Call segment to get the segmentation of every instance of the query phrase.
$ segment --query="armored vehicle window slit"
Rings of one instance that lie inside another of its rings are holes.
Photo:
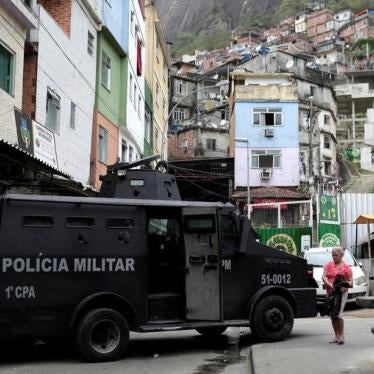
[[[215,217],[212,215],[203,215],[199,216],[186,216],[185,219],[185,231],[188,233],[214,233],[216,232],[215,225]]]
[[[23,226],[26,227],[53,227],[53,217],[49,216],[24,216],[23,219]]]
[[[65,223],[67,228],[81,228],[94,227],[95,225],[95,221],[93,217],[67,217]]]
[[[130,228],[134,228],[134,223],[133,219],[127,218],[107,218],[106,221],[106,228],[111,229],[120,229],[124,228],[128,229]]]

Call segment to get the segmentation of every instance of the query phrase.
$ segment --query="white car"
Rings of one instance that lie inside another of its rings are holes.
[[[317,294],[317,302],[324,302],[326,295],[322,279],[324,265],[330,261],[332,261],[331,253],[333,248],[327,247],[321,247],[317,248],[311,248],[301,254],[307,261],[307,263],[313,266],[313,276],[318,285]],[[347,302],[355,302],[357,297],[365,296],[368,295],[368,282],[367,277],[361,268],[358,262],[347,249],[342,260],[351,267],[353,276],[353,287],[348,289],[348,298]]]

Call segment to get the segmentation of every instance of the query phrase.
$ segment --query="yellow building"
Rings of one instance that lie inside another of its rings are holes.
[[[154,0],[145,0],[145,12],[146,18],[145,22],[146,36],[146,58],[145,62],[146,78],[146,131],[145,138],[151,145],[151,153],[156,154],[161,154],[167,157],[167,135],[169,99],[168,71],[170,64],[170,60],[168,48],[165,41],[159,17]]]

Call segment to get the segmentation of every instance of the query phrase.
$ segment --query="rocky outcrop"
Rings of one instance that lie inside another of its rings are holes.
[[[197,34],[202,32],[207,33],[214,33],[215,30],[225,28],[232,30],[236,28],[241,18],[245,16],[249,17],[259,15],[263,15],[269,12],[274,12],[282,2],[282,0],[156,0],[162,22],[165,26],[166,36],[169,41],[173,41],[179,32],[193,32]]]

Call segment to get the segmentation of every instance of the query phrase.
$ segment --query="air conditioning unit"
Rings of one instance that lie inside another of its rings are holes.
[[[265,129],[264,132],[265,137],[274,137],[274,129]]]
[[[264,180],[270,180],[272,176],[272,170],[267,169],[263,169],[261,173],[261,179]]]

